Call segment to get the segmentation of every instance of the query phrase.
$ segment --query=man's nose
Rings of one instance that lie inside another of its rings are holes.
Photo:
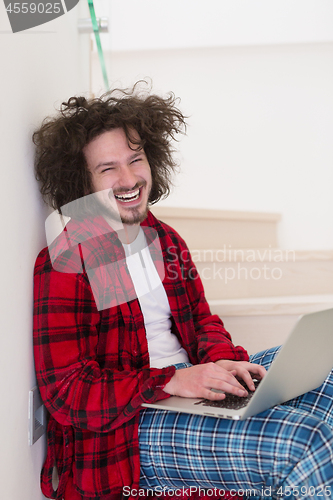
[[[129,166],[124,166],[120,169],[118,183],[119,187],[130,189],[131,189],[136,185],[137,181],[135,174]]]

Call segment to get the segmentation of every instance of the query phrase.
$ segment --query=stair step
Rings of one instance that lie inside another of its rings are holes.
[[[333,308],[333,294],[321,294],[319,295],[281,296],[269,297],[246,298],[219,300],[212,300],[208,301],[213,314],[218,314],[222,319],[227,316],[247,316],[270,315],[299,315],[326,309]]]
[[[269,296],[333,294],[333,251],[329,250],[317,251],[292,251],[270,248],[264,249],[234,249],[225,247],[219,250],[192,250],[191,254],[203,282],[207,299],[211,300]]]
[[[223,248],[224,245],[230,245],[236,248],[246,248],[277,247],[277,224],[280,220],[281,216],[275,213],[266,213],[235,211],[169,207],[159,206],[154,206],[150,209],[157,218],[168,224],[176,230],[186,242],[189,248],[206,249],[204,248],[216,249]]]
[[[326,294],[322,295],[311,295],[272,297],[265,297],[245,299],[213,300],[209,302],[212,313],[220,316],[227,330],[231,334],[233,342],[237,345],[241,345],[248,350],[250,354],[272,347],[282,344],[285,340],[300,316],[300,315],[326,309],[333,307],[333,294]]]

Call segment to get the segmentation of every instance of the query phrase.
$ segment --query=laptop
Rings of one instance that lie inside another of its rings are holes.
[[[333,309],[307,314],[300,318],[280,350],[267,373],[254,392],[249,391],[249,396],[245,398],[227,395],[223,401],[212,401],[174,396],[151,404],[145,403],[143,407],[153,408],[229,419],[242,420],[257,414],[271,407],[285,402],[307,392],[317,388],[323,383],[333,366]],[[235,405],[235,399],[246,405],[240,408]],[[225,407],[228,399],[232,400],[232,408]]]

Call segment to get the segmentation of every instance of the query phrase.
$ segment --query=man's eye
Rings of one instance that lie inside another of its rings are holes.
[[[142,161],[142,158],[138,158],[134,159],[131,163],[134,163]]]
[[[102,170],[101,172],[103,173],[107,171],[113,170],[113,168],[112,167],[108,167],[108,168]]]

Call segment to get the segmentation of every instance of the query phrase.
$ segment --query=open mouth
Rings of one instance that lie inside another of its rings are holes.
[[[115,194],[114,195],[116,199],[117,200],[124,203],[129,203],[138,200],[140,196],[142,187],[130,192]]]

